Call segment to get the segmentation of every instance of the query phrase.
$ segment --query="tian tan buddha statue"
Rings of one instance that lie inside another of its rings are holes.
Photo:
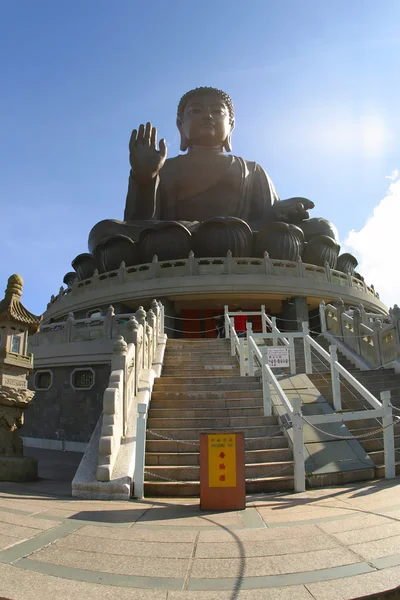
[[[166,141],[161,139],[157,150],[157,131],[149,122],[133,131],[129,144],[131,168],[124,217],[124,221],[106,220],[99,222],[91,231],[89,237],[89,254],[81,254],[72,262],[79,279],[90,277],[96,267],[100,272],[117,269],[122,261],[129,265],[151,262],[155,254],[160,261],[187,258],[191,249],[197,257],[225,257],[229,249],[235,257],[262,257],[266,251],[271,258],[296,261],[299,256],[306,262],[323,266],[327,261],[330,267],[353,272],[357,262],[351,255],[342,255],[337,266],[339,248],[336,228],[325,219],[309,219],[308,211],[315,206],[310,200],[303,198],[280,199],[270,178],[260,165],[232,155],[232,135],[235,125],[233,104],[228,94],[218,89],[207,87],[200,87],[185,94],[180,100],[177,111],[177,126],[181,137],[180,148],[183,154],[167,159]]]

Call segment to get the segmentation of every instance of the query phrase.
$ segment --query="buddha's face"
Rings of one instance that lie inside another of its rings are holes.
[[[211,93],[195,95],[189,99],[185,107],[182,120],[178,120],[178,127],[181,133],[186,139],[189,146],[200,146],[213,147],[222,146],[233,128],[230,122],[229,110],[226,104],[218,95]]]

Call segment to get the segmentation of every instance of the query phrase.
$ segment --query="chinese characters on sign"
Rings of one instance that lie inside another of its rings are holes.
[[[208,459],[209,487],[236,487],[236,436],[233,434],[224,434],[222,435],[208,435]]]
[[[281,368],[282,367],[290,367],[289,357],[289,353],[288,348],[284,347],[268,347],[267,352],[268,365],[272,368],[277,367]]]

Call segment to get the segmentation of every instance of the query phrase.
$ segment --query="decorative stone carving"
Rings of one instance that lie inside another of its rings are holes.
[[[194,251],[196,256],[223,257],[230,250],[233,257],[248,257],[252,256],[253,248],[253,239],[252,232],[248,224],[241,219],[233,217],[216,217],[203,222],[193,235],[194,241]]]
[[[90,254],[84,253],[78,255],[72,262],[71,264],[77,274],[77,278],[81,281],[86,279],[92,277],[96,268],[96,263],[94,257]]]
[[[151,229],[144,229],[141,233],[139,239],[139,254],[141,263],[151,263],[155,254],[160,262],[162,261],[187,258],[189,252],[193,243],[190,231],[183,225],[177,222],[171,222],[169,223],[161,223]]]
[[[306,242],[305,250],[303,256],[303,262],[316,265],[323,267],[327,264],[331,269],[335,269],[340,246],[331,238],[322,234],[321,236],[316,236]]]
[[[340,271],[348,274],[353,275],[356,267],[357,267],[358,263],[357,259],[353,255],[349,253],[344,253],[338,257],[337,262],[336,269]]]
[[[255,243],[255,248],[254,252],[257,257],[262,257],[265,251],[268,252],[269,257],[276,259],[296,261],[303,251],[304,243],[304,235],[302,230],[297,226],[281,222],[275,222],[263,228],[256,234]]]
[[[77,277],[77,273],[75,272],[70,272],[66,273],[63,279],[63,283],[69,288],[71,287],[74,281]]]
[[[94,254],[96,262],[99,268],[99,272],[106,272],[118,269],[123,261],[127,267],[140,262],[139,255],[139,250],[137,245],[130,237],[123,235],[115,235],[103,241],[96,249]]]

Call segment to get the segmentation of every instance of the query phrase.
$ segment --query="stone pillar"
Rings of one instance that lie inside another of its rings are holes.
[[[307,297],[298,296],[297,297],[293,297],[282,303],[283,308],[282,315],[283,323],[282,330],[291,331],[289,330],[302,331],[302,322],[309,322],[309,318],[307,302]]]

